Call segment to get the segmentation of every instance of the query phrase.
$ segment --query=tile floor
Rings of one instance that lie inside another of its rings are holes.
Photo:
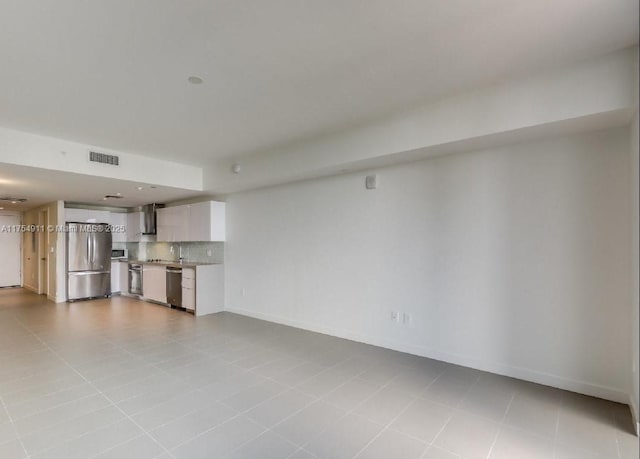
[[[626,406],[396,352],[226,313],[201,318],[127,298],[55,305],[21,289],[3,289],[0,294],[0,458],[224,458],[458,458],[557,458],[638,458],[638,439],[631,434],[631,418]]]

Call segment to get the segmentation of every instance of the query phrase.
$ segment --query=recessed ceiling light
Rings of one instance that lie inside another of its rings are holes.
[[[11,201],[11,204],[15,204],[18,202],[16,201]]]
[[[197,76],[189,76],[188,78],[188,82],[192,84],[201,84],[203,83],[203,79]]]
[[[137,190],[141,190],[144,188],[142,186],[138,186],[137,189]]]
[[[119,192],[115,194],[118,196],[122,196],[122,193]]]
[[[3,210],[4,208],[5,207],[0,207],[0,210]]]

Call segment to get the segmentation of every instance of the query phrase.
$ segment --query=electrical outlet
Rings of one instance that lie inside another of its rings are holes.
[[[212,250],[210,249],[209,248],[206,252],[208,257],[212,256]]]
[[[391,321],[398,322],[400,321],[400,313],[397,311],[391,311],[390,316]]]
[[[402,317],[402,321],[404,325],[410,326],[412,323],[412,317],[411,315],[407,313],[403,313]]]
[[[245,288],[242,288],[241,291],[241,295],[244,297],[246,293]]]

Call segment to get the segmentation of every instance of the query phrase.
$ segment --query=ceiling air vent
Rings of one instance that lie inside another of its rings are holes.
[[[89,160],[93,162],[117,166],[119,165],[119,156],[89,151]]]

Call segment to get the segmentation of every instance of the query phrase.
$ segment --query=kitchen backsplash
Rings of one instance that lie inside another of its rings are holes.
[[[216,263],[224,263],[224,242],[183,242],[179,243],[161,242],[142,242],[138,243],[125,243],[128,250],[129,259],[134,260],[160,259],[163,260],[178,260],[180,256],[180,249],[183,260],[195,262]]]

